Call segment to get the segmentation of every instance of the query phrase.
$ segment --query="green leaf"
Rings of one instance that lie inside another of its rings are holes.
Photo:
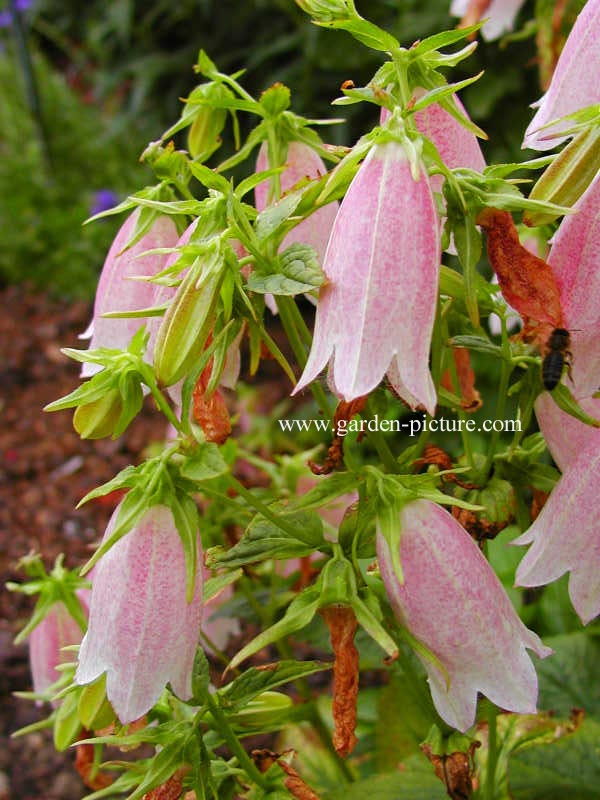
[[[600,740],[600,723],[586,718],[577,730],[552,742],[534,745],[514,754],[509,762],[509,790],[514,800],[563,800],[567,798],[575,800],[597,800],[600,796],[600,762],[598,758],[598,744]]]
[[[186,599],[189,604],[193,598],[197,570],[199,525],[198,510],[190,495],[180,491],[177,495],[173,496],[167,501],[173,515],[177,530],[181,540],[185,559],[186,581]]]
[[[192,672],[192,698],[190,702],[196,705],[200,705],[204,704],[210,683],[210,670],[207,658],[203,650],[199,647],[196,651]]]
[[[229,468],[222,455],[218,445],[208,442],[204,442],[199,444],[192,454],[182,465],[180,469],[181,475],[185,478],[194,481],[198,481],[208,480],[222,475],[228,472]]]
[[[255,227],[256,235],[261,242],[269,238],[294,212],[302,199],[302,192],[294,192],[287,195],[275,203],[269,206],[257,216]],[[279,168],[278,169],[269,171],[266,175],[279,173],[283,170]]]
[[[324,274],[320,267],[316,253],[310,245],[294,244],[285,250],[279,257],[280,272],[273,274],[266,274],[255,271],[251,273],[248,279],[248,288],[259,293],[271,293],[277,295],[291,296],[310,291],[322,285],[326,279]]]
[[[285,684],[331,668],[331,663],[316,661],[300,662],[292,660],[288,660],[248,669],[244,673],[218,692],[222,706],[226,711],[233,713],[241,709],[251,700],[264,692]]]
[[[465,348],[472,351],[484,353],[485,355],[500,359],[504,357],[501,347],[493,343],[487,338],[481,336],[471,335],[460,335],[453,337],[450,341],[451,347]]]
[[[600,723],[600,682],[598,678],[598,664],[600,660],[600,641],[584,631],[553,637],[548,637],[543,641],[555,651],[552,657],[536,662],[536,669],[538,673],[540,691],[538,705],[542,709],[554,712],[561,716],[568,716],[573,708],[581,708]]]
[[[317,478],[317,485],[301,496],[291,501],[288,507],[291,510],[303,510],[305,511],[319,509],[341,495],[350,493],[357,490],[360,482],[360,477],[355,473],[347,471],[345,472],[336,472],[325,478]]]
[[[416,60],[427,54],[468,38],[479,30],[482,24],[478,24],[458,29],[443,31],[423,39],[408,51],[411,60]]]
[[[183,762],[185,750],[190,734],[185,735],[181,734],[174,736],[174,740],[167,743],[148,763],[143,779],[135,791],[130,794],[127,800],[140,800],[153,789],[166,782]]]
[[[395,770],[363,779],[344,786],[332,792],[328,792],[323,796],[323,800],[389,800],[449,800],[443,784],[436,776],[431,765],[424,755],[414,755],[399,762],[398,766]]]
[[[207,553],[206,562],[210,568],[225,566],[232,568],[271,558],[280,559],[294,558],[309,555],[325,546],[326,550],[330,549],[323,537],[323,524],[319,514],[303,511],[284,514],[286,525],[293,525],[296,531],[296,538],[292,538],[289,532],[283,530],[274,523],[259,514],[255,516],[241,540],[232,548],[225,551],[220,547],[211,548]]]
[[[203,602],[205,604],[214,597],[216,597],[224,588],[238,580],[244,572],[240,569],[236,569],[236,570],[213,577],[205,581],[203,587]]]

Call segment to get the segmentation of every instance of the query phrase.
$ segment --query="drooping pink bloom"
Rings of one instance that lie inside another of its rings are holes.
[[[453,0],[450,10],[450,15],[462,18],[465,25],[475,24],[481,19],[487,19],[481,30],[482,36],[487,42],[499,38],[503,34],[513,29],[515,19],[525,0],[493,0],[481,11],[481,3],[476,0]],[[474,13],[470,13],[473,8]]]
[[[329,237],[339,206],[338,202],[334,201],[317,210],[288,233],[281,244],[281,251],[295,243],[307,244],[313,247],[322,261],[324,257]],[[286,169],[280,174],[281,190],[282,196],[304,179],[316,179],[326,174],[327,170],[321,158],[312,148],[301,142],[289,142]],[[255,187],[255,202],[258,212],[264,211],[268,204],[270,180],[265,180]],[[260,172],[269,169],[267,143],[262,143],[257,158],[256,171]]]
[[[184,552],[171,510],[167,506],[159,505],[150,508],[131,531],[118,541],[99,561],[94,575],[88,631],[81,645],[76,680],[80,685],[92,682],[106,671],[107,695],[121,721],[127,723],[139,718],[155,705],[168,681],[179,696],[185,699],[190,698],[192,665],[199,638],[202,605],[202,574],[197,575],[193,599],[187,604]],[[107,527],[104,539],[110,538],[118,511],[118,507]]]
[[[523,146],[541,151],[554,148],[568,137],[551,138],[570,127],[568,122],[562,122],[540,131],[540,129],[552,122],[600,101],[600,84],[597,77],[600,69],[600,0],[588,0],[579,14],[560,55],[548,90],[534,105],[537,110],[525,133]]]
[[[477,138],[474,133],[468,130],[448,112],[438,104],[434,103],[419,111],[414,114],[415,123],[419,132],[432,141],[439,153],[442,160],[449,169],[464,167],[480,172],[485,168],[486,163]],[[433,191],[441,191],[444,178],[440,175],[434,175],[429,179]],[[454,100],[458,109],[468,118],[467,111],[459,98],[455,95]],[[388,109],[382,108],[379,122],[383,124],[390,116]],[[417,89],[414,94],[417,99],[426,93],[424,89]]]
[[[600,430],[578,420],[558,407],[554,400],[548,392],[544,392],[536,399],[535,410],[537,419],[548,448],[553,458],[561,472],[565,472],[585,448],[600,452]],[[596,419],[600,419],[600,398],[576,398],[582,409]]]
[[[526,649],[533,650],[541,659],[552,652],[520,620],[497,577],[475,543],[458,522],[446,510],[428,500],[416,500],[405,505],[400,514],[399,524],[401,529],[400,553],[405,582],[401,585],[393,568],[388,543],[380,532],[376,535],[379,567],[392,608],[403,625],[439,660],[447,675],[432,661],[420,657],[426,669],[434,703],[441,717],[454,728],[465,732],[474,722],[479,691],[501,708],[521,713],[535,712],[537,697],[537,675]]]
[[[44,619],[34,628],[29,637],[29,657],[34,691],[41,694],[61,676],[57,666],[68,661],[75,661],[75,654],[69,651],[65,652],[62,648],[80,643],[83,635],[80,626],[70,614],[65,605],[59,601],[54,604]],[[90,590],[82,589],[77,592],[78,597],[85,611],[88,610]]]
[[[529,587],[548,584],[570,571],[569,594],[574,607],[585,625],[600,613],[600,508],[598,504],[598,493],[600,489],[600,449],[597,440],[590,443],[571,461],[562,477],[553,490],[539,515],[530,528],[512,543],[520,545],[532,544],[517,568],[516,585]]]
[[[143,321],[138,318],[121,319],[101,317],[106,312],[140,310],[152,306],[156,287],[150,283],[130,279],[138,276],[153,275],[162,270],[166,261],[166,255],[139,255],[149,250],[174,246],[178,238],[177,230],[172,220],[165,216],[158,217],[149,231],[129,249],[122,251],[133,235],[139,215],[138,209],[129,216],[120,229],[110,248],[103,267],[97,289],[92,323],[84,337],[91,335],[90,349],[104,348],[125,349]],[[89,377],[101,369],[100,365],[85,363],[82,368],[82,377]]]
[[[574,206],[574,212],[564,217],[554,237],[548,260],[556,279],[559,290],[564,323],[571,335],[570,348],[572,352],[571,367],[576,396],[583,398],[591,396],[600,386],[600,338],[597,333],[600,323],[600,172]]]
[[[306,367],[294,392],[301,390],[330,362],[329,380],[335,393],[346,402],[373,391],[388,371],[395,390],[415,409],[419,404],[434,414],[436,396],[428,365],[429,352],[437,299],[440,258],[439,221],[426,171],[422,166],[417,181],[413,178],[409,161],[403,145],[397,142],[388,142],[372,148],[352,182],[336,217],[323,266],[328,282],[321,290],[317,307],[313,344]]]

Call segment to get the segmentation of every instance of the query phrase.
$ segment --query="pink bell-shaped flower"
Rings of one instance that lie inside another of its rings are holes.
[[[133,235],[139,215],[138,209],[129,216],[120,229],[110,248],[103,267],[97,289],[92,323],[82,338],[91,336],[90,349],[103,348],[125,349],[143,321],[138,318],[102,318],[106,312],[140,310],[152,306],[156,288],[152,283],[130,279],[137,276],[152,275],[163,270],[167,256],[159,254],[140,256],[144,252],[157,248],[174,247],[179,236],[172,220],[165,216],[158,217],[150,229],[136,244],[124,251],[123,250]],[[97,364],[85,363],[82,368],[82,377],[90,377],[102,368]]]
[[[521,713],[535,712],[537,699],[537,674],[526,649],[530,649],[543,658],[552,652],[520,620],[497,577],[473,540],[456,520],[444,509],[431,501],[417,500],[403,506],[398,523],[401,529],[400,553],[405,582],[401,584],[394,570],[388,543],[379,531],[377,537],[379,567],[391,605],[400,621],[439,661],[445,673],[431,660],[421,657],[426,669],[434,703],[439,714],[452,727],[464,732],[474,724],[479,691],[501,708]]]
[[[338,202],[334,201],[319,209],[290,231],[282,241],[281,251],[295,243],[307,244],[314,248],[321,262],[324,257],[329,237],[339,206]],[[309,146],[301,142],[289,142],[286,166],[280,177],[282,195],[289,191],[303,179],[316,179],[327,173],[327,169],[319,155]],[[255,187],[255,202],[257,210],[261,212],[267,207],[270,181],[266,179]],[[269,170],[267,144],[262,143],[257,157],[256,172]]]
[[[335,393],[346,402],[372,391],[388,372],[395,389],[412,407],[423,406],[431,413],[435,412],[436,394],[429,370],[428,359],[437,299],[440,258],[439,221],[427,175],[423,166],[416,181],[406,152],[402,143],[390,141],[372,148],[350,185],[336,218],[323,265],[328,281],[321,290],[317,307],[313,344],[306,367],[294,392],[301,390],[330,362],[329,380]]]
[[[186,578],[184,552],[171,510],[167,506],[158,505],[150,508],[130,532],[120,539],[99,561],[94,574],[88,631],[81,645],[76,680],[80,684],[90,683],[106,672],[107,695],[120,720],[125,723],[138,719],[154,705],[168,682],[179,696],[185,699],[190,698],[192,668],[199,636],[202,607],[202,574],[197,575],[192,602],[186,602]],[[110,537],[117,514],[117,508],[107,528],[104,540]]]
[[[566,136],[553,138],[569,127],[569,122],[562,122],[547,128],[539,130],[550,123],[600,101],[600,84],[597,77],[600,66],[600,0],[588,0],[579,14],[560,55],[548,91],[534,105],[537,110],[525,133],[523,147],[532,148],[540,151],[552,149],[565,140]]]
[[[597,501],[599,488],[600,450],[596,436],[569,464],[564,474],[553,490],[542,510],[530,528],[512,543],[520,545],[532,544],[517,568],[516,585],[528,587],[546,585],[570,571],[569,594],[574,607],[585,625],[600,613],[600,508]]]
[[[486,20],[481,30],[483,40],[490,41],[496,39],[513,29],[515,19],[520,9],[524,5],[524,0],[488,0],[487,4],[483,4],[478,0],[453,0],[450,10],[451,16],[461,17],[464,25],[476,24],[482,18]]]
[[[69,651],[64,652],[62,648],[80,643],[83,635],[80,626],[70,614],[65,605],[59,601],[52,606],[49,612],[33,630],[29,637],[29,649],[30,665],[34,691],[41,694],[60,677],[60,672],[56,669],[59,664],[75,660],[75,654]],[[76,593],[86,613],[88,609],[90,590],[82,589]]]

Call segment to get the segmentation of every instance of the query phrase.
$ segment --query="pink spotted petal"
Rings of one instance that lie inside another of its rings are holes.
[[[548,90],[536,104],[537,110],[525,133],[523,146],[539,150],[546,150],[554,148],[568,137],[549,138],[555,134],[567,129],[570,123],[562,122],[543,130],[539,130],[553,121],[596,103],[600,102],[600,84],[598,80],[598,74],[600,70],[600,0],[588,0],[579,14],[560,55]]]
[[[441,717],[453,727],[464,732],[474,724],[478,691],[502,708],[520,713],[535,712],[537,699],[537,675],[526,649],[532,650],[542,658],[552,652],[542,644],[538,636],[526,628],[517,615],[497,577],[473,540],[446,510],[428,500],[416,500],[404,506],[400,515],[401,537],[400,553],[405,582],[401,586],[393,569],[388,544],[380,532],[377,536],[379,567],[391,605],[399,619],[417,639],[437,657],[448,673],[449,686],[442,671],[432,662],[422,658],[428,677],[434,703]]]
[[[99,562],[94,577],[88,631],[81,645],[76,680],[80,684],[92,682],[106,671],[107,678],[107,695],[121,721],[127,723],[139,718],[156,703],[168,681],[182,699],[190,698],[192,665],[199,638],[202,603],[202,575],[197,577],[192,603],[186,603],[186,581],[183,549],[170,508],[160,505],[150,508],[134,528],[114,545]],[[105,539],[110,536],[116,516],[116,510],[105,534]]]
[[[525,0],[492,0],[482,15],[482,19],[487,19],[481,30],[483,40],[490,41],[499,38],[505,33],[513,30],[515,19]],[[451,15],[457,17],[464,17],[472,0],[453,0],[450,10]]]
[[[150,283],[130,279],[137,276],[152,275],[163,269],[167,257],[163,255],[138,256],[148,250],[175,246],[178,236],[176,228],[171,219],[165,216],[158,217],[148,233],[129,249],[121,252],[133,235],[139,214],[137,209],[127,219],[120,229],[110,248],[104,264],[97,289],[91,331],[90,349],[103,348],[125,349],[144,321],[138,318],[126,319],[108,319],[101,316],[106,312],[139,310],[152,306],[156,286]],[[85,363],[82,369],[82,377],[89,377],[101,369],[100,365]]]
[[[548,499],[541,512],[529,529],[512,543],[532,545],[521,561],[516,573],[516,585],[529,587],[549,584],[569,571],[569,594],[574,607],[585,625],[600,613],[600,507],[598,500],[600,473],[600,447],[587,447],[570,464]]]
[[[548,392],[544,392],[536,399],[535,410],[537,419],[548,448],[554,460],[561,471],[565,472],[578,457],[584,449],[592,448],[600,453],[600,429],[588,425],[576,419],[559,408]],[[590,398],[578,399],[579,405],[589,414],[600,421],[600,399]]]
[[[60,673],[56,668],[59,664],[74,660],[75,654],[68,652],[64,652],[62,648],[80,643],[82,636],[81,629],[62,602],[57,602],[51,608],[48,614],[32,631],[29,638],[29,645],[30,665],[34,691],[39,693],[43,692],[60,677]],[[84,606],[89,590],[80,590],[80,598]]]

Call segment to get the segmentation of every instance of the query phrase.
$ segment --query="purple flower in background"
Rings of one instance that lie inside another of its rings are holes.
[[[10,10],[7,9],[0,12],[0,28],[8,28],[12,26],[12,16]],[[32,0],[16,0],[15,6],[16,12],[23,14],[32,6]]]
[[[95,192],[93,202],[90,208],[90,215],[94,216],[112,208],[118,204],[119,200],[118,195],[113,191],[109,189],[101,189]]]

